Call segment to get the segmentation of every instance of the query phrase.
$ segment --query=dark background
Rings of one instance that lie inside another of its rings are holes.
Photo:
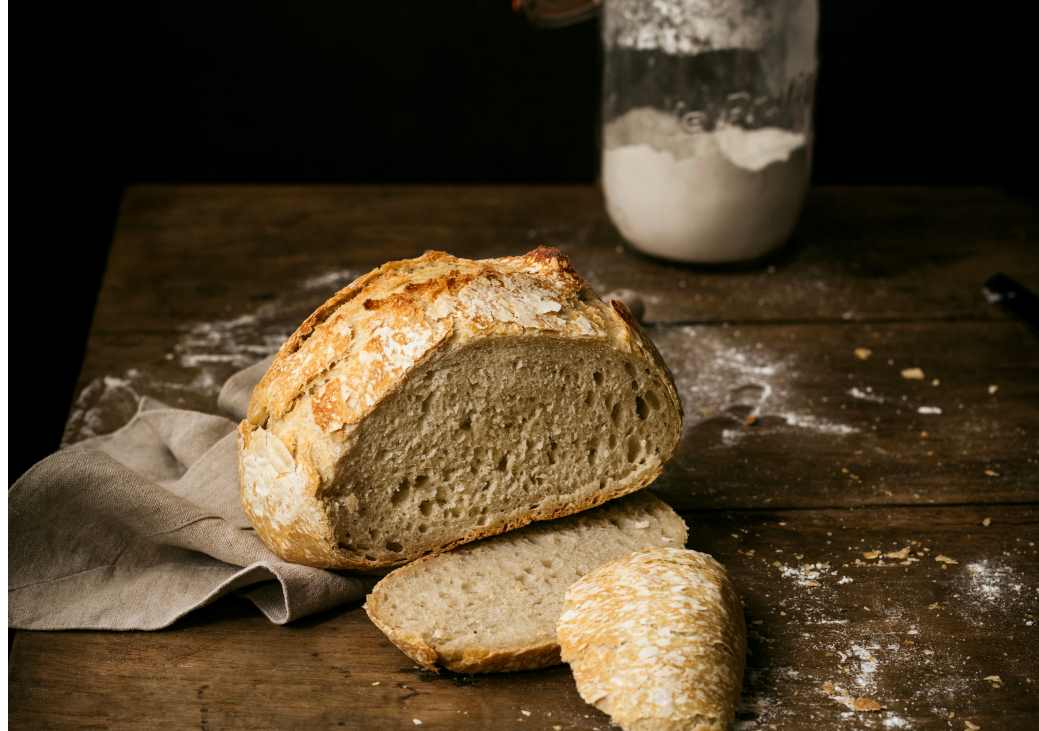
[[[196,3],[153,0],[145,3],[33,4],[30,17],[13,26],[19,49],[12,65],[27,81],[16,83],[18,116],[9,148],[31,175],[12,185],[11,211],[26,233],[11,235],[10,415],[21,414],[9,438],[11,479],[59,444],[123,187],[138,181],[593,182],[596,172],[600,57],[597,22],[549,32],[535,29],[504,0],[448,3]],[[822,0],[814,181],[819,184],[993,185],[1033,196],[1035,51],[1030,22],[1010,3],[975,4]]]

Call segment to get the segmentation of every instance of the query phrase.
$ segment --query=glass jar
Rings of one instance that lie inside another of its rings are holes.
[[[809,181],[812,143],[812,108],[816,72],[817,0],[606,0],[603,9],[604,73],[602,179],[608,213],[624,237],[641,252],[673,260],[698,263],[738,262],[758,258],[785,243],[797,222]]]

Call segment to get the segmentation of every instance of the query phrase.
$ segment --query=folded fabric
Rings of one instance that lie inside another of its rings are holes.
[[[280,624],[342,604],[360,601],[371,581],[285,562],[268,550],[252,530],[240,506],[236,450],[236,420],[243,417],[252,388],[269,365],[269,359],[231,377],[222,389],[217,407],[233,418],[171,408],[151,399],[142,399],[137,415],[119,431],[77,443],[43,459],[17,481],[9,491],[9,626],[22,629],[160,629],[192,611],[234,591],[250,599],[271,621]]]

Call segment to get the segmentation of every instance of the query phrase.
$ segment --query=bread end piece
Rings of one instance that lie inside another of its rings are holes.
[[[733,722],[745,664],[746,632],[742,607],[723,567],[708,555],[689,550],[662,548],[637,553],[601,566],[573,584],[567,592],[557,630],[563,660],[570,664],[581,697],[610,715],[612,720],[628,731],[727,730]]]

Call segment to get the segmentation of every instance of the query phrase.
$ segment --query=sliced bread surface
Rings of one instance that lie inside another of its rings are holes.
[[[685,523],[669,506],[645,491],[577,515],[549,522],[537,523],[511,533],[479,541],[442,554],[426,557],[391,572],[375,586],[364,607],[371,619],[395,645],[421,666],[470,673],[534,669],[560,663],[556,627],[566,589],[576,580],[602,564],[640,550],[664,546],[683,547],[687,536]]]
[[[285,344],[252,395],[247,419],[239,426],[242,505],[261,539],[284,560],[320,567],[358,569],[390,567],[531,523],[576,513],[643,488],[654,480],[676,447],[681,429],[681,409],[672,379],[660,356],[620,302],[602,303],[558,250],[541,248],[522,256],[474,261],[437,252],[380,267],[339,292],[312,315]]]

